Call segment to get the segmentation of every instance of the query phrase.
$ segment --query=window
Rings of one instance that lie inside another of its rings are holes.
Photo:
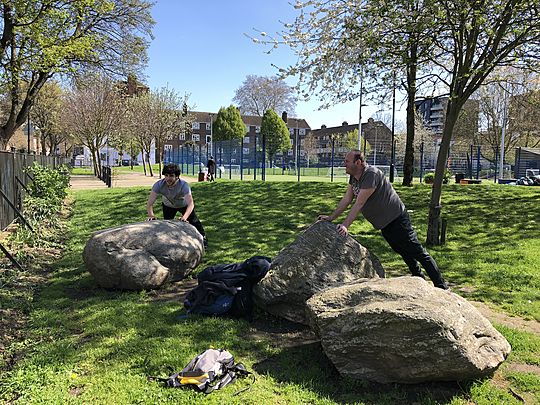
[[[290,145],[293,146],[293,140],[294,139],[290,138]]]
[[[172,150],[172,145],[168,144],[165,144],[164,146],[164,150],[168,151]]]
[[[302,129],[299,129],[299,135],[305,135],[306,131],[304,128],[300,128]]]
[[[255,126],[250,126],[249,129],[248,133],[249,132],[256,131],[256,127]]]
[[[200,127],[198,122],[193,122],[192,125],[192,129],[199,129]]]
[[[200,141],[200,135],[198,134],[192,134],[192,140],[197,142]]]
[[[211,127],[211,123],[207,122],[209,123],[205,123],[205,126],[207,131],[210,131]]]
[[[181,133],[179,136],[179,140],[185,141],[186,139],[185,133]]]
[[[243,148],[243,153],[244,155],[248,155],[250,153],[250,149],[248,148]]]
[[[293,155],[293,151],[291,150],[288,151],[288,156],[292,156]]]
[[[207,135],[206,138],[206,143],[211,143],[212,141],[212,137],[209,135]]]
[[[261,127],[260,126],[256,126],[255,131],[256,133],[260,133]]]
[[[289,131],[291,135],[294,135],[294,128],[289,128]]]
[[[245,144],[249,144],[250,142],[250,138],[251,137],[248,136],[244,137],[243,142]]]

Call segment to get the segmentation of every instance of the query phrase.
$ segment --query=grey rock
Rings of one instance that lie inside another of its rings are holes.
[[[399,277],[390,279],[362,280],[325,290],[313,296],[307,303],[313,328],[320,337],[322,346],[326,354],[342,375],[379,382],[417,383],[431,381],[455,381],[472,379],[490,375],[506,358],[511,350],[509,343],[476,308],[461,297],[451,292],[435,288],[419,277]]]
[[[93,276],[98,284],[105,288],[110,288],[132,290],[155,289],[170,281],[176,281],[186,277],[199,263],[203,254],[203,239],[195,227],[186,222],[170,220],[160,220],[136,223],[99,231],[93,234],[86,244],[83,253],[83,258],[86,268]]]
[[[309,323],[306,313],[306,302],[313,294],[331,286],[361,278],[384,277],[384,269],[377,258],[350,236],[339,236],[335,224],[325,221],[318,221],[302,232],[293,243],[283,249],[273,261],[267,275],[254,287],[254,299],[256,304],[266,311],[294,322],[305,324]]]

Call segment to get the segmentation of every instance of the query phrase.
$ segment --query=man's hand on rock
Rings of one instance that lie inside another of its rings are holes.
[[[149,216],[146,221],[151,221],[156,220],[156,217],[154,216]]]
[[[339,234],[343,236],[347,236],[348,234],[348,228],[342,224],[338,224],[336,228]]]

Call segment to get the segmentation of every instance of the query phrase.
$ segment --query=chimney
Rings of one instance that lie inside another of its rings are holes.
[[[343,121],[342,124],[342,126],[347,126],[348,124],[348,122],[347,121]]]
[[[322,124],[321,127],[321,129],[325,129],[328,127],[324,124]]]
[[[283,111],[282,114],[282,119],[287,125],[288,117],[288,116],[286,111]]]

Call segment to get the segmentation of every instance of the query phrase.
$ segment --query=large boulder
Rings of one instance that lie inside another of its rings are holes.
[[[254,287],[254,298],[257,305],[271,313],[297,323],[308,324],[309,322],[306,312],[306,301],[315,293],[330,286],[340,284],[361,278],[384,277],[384,270],[376,256],[371,253],[350,236],[342,236],[338,234],[335,224],[325,221],[318,221],[302,233],[298,237],[293,243],[286,247],[273,259],[269,271],[263,280]]]
[[[136,223],[99,231],[93,234],[84,248],[83,257],[87,270],[92,274],[98,284],[105,288],[125,289],[130,290],[155,289],[170,281],[175,281],[186,277],[199,263],[203,254],[203,239],[195,227],[186,222],[169,220],[159,220]]]
[[[307,302],[313,327],[321,339],[322,346],[326,354],[342,375],[384,383],[394,382],[403,383],[416,383],[430,381],[451,381],[473,379],[491,374],[506,358],[511,350],[509,343],[471,304],[461,297],[449,291],[435,288],[419,277],[399,277],[390,279],[362,280],[326,290],[315,295]]]

